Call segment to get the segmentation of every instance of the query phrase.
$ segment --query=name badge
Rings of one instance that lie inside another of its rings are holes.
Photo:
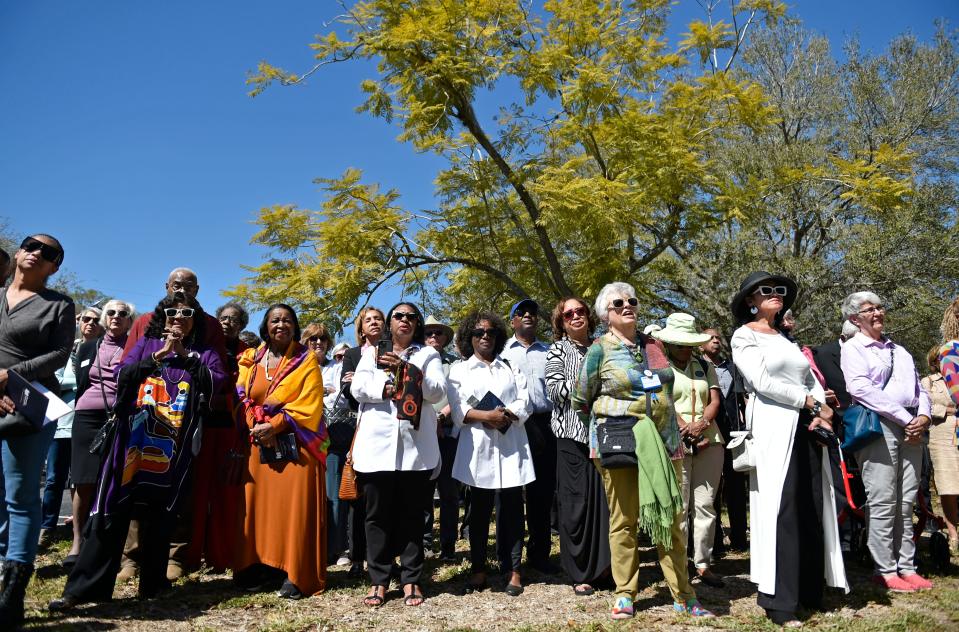
[[[641,382],[642,386],[645,391],[657,391],[662,388],[662,384],[658,375],[648,370],[641,376]]]

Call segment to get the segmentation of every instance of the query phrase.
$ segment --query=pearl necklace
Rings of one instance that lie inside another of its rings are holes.
[[[268,350],[266,354],[264,370],[266,379],[270,382],[275,378],[283,364],[283,360],[285,359],[285,353],[281,358],[276,368],[276,371],[272,377],[269,373],[269,363],[271,352]]]

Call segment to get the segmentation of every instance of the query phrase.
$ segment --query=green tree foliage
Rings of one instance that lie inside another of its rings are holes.
[[[899,37],[883,55],[869,57],[850,45],[845,63],[837,63],[824,40],[808,35],[776,1],[703,2],[705,19],[693,22],[675,47],[664,38],[670,2],[552,0],[536,6],[518,0],[406,1],[367,0],[349,6],[335,29],[315,38],[315,65],[299,76],[263,62],[249,80],[254,97],[273,83],[299,84],[331,64],[373,60],[377,72],[359,81],[366,98],[357,110],[396,124],[400,141],[443,157],[446,166],[435,175],[436,208],[416,211],[403,207],[399,193],[365,181],[359,169],[317,180],[327,194],[321,209],[263,208],[254,240],[272,252],[232,294],[259,306],[283,298],[313,316],[339,326],[384,283],[399,283],[432,311],[443,311],[453,318],[476,306],[504,310],[518,296],[532,296],[546,303],[573,292],[592,298],[606,281],[627,280],[636,286],[652,319],[674,310],[692,311],[704,322],[730,326],[727,303],[744,274],[761,267],[794,275],[804,288],[797,307],[804,333],[819,342],[838,323],[837,301],[851,288],[871,287],[888,297],[898,329],[927,337],[936,300],[956,291],[955,260],[934,245],[955,241],[956,45],[944,30],[930,44]]]

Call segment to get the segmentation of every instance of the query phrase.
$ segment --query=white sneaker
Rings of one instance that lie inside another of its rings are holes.
[[[351,563],[351,561],[346,555],[339,557],[336,562],[336,566],[349,566]]]

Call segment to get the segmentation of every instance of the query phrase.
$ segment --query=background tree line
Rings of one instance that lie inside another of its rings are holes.
[[[591,299],[605,282],[625,279],[638,288],[647,321],[681,309],[730,332],[729,299],[749,270],[780,271],[799,280],[798,337],[809,344],[824,342],[839,330],[839,300],[852,289],[873,289],[888,301],[892,334],[918,355],[934,342],[943,308],[959,291],[956,168],[959,58],[955,33],[942,24],[931,42],[902,34],[880,54],[866,54],[852,41],[840,62],[825,39],[807,31],[774,0],[702,1],[704,19],[691,23],[678,46],[666,42],[670,2],[466,0],[458,2],[369,0],[348,5],[333,29],[316,37],[314,65],[299,75],[262,63],[249,79],[253,96],[275,83],[297,85],[333,63],[375,62],[376,72],[360,83],[367,97],[358,110],[397,124],[402,142],[443,157],[445,167],[433,176],[436,206],[425,210],[405,208],[398,192],[365,181],[359,169],[317,179],[327,193],[320,210],[281,206],[261,209],[255,241],[272,253],[232,295],[257,305],[289,299],[310,316],[341,327],[380,286],[397,283],[429,309],[455,319],[477,306],[504,312],[521,295],[548,303],[573,292]]]

